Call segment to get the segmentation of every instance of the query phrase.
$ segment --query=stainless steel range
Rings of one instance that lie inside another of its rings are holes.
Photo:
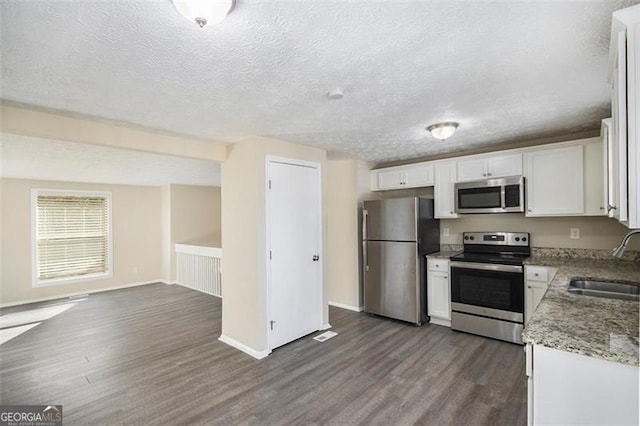
[[[524,326],[524,272],[523,261],[530,256],[530,233],[488,232],[464,232],[463,236],[464,252],[451,257],[451,323],[453,329],[515,343],[522,344],[521,334]]]

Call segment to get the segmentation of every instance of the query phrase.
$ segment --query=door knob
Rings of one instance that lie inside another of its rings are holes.
[[[319,259],[319,255],[314,255],[312,259],[314,261],[318,261]]]

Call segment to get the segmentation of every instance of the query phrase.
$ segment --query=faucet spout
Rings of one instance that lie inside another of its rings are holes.
[[[627,247],[629,241],[632,235],[638,234],[640,233],[640,229],[635,229],[626,234],[622,241],[620,245],[613,250],[612,254],[614,258],[621,259]]]

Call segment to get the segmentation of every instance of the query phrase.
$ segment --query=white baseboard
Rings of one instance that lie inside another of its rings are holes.
[[[326,323],[319,329],[322,330],[327,330],[333,327],[331,325],[330,323]]]
[[[332,302],[330,301],[327,303],[331,306],[332,306],[353,311],[357,312],[361,312],[365,308],[336,302]]]
[[[159,278],[158,280],[147,281],[100,289],[88,291],[83,291],[50,296],[46,297],[30,299],[20,301],[4,303],[0,303],[0,308],[16,306],[27,304],[47,301],[67,298],[70,297],[88,294],[98,293],[108,291],[122,289],[126,288],[159,283],[168,284]]]
[[[433,324],[449,327],[451,327],[451,322],[450,320],[442,319],[431,317],[430,319],[430,323]]]
[[[218,340],[247,354],[258,360],[262,359],[268,356],[272,352],[268,350],[257,351],[244,344],[241,343],[234,339],[224,335],[221,335]]]

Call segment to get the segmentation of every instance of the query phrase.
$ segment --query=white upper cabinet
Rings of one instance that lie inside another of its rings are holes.
[[[609,175],[613,180],[617,194],[617,204],[612,204],[613,216],[629,228],[640,228],[640,89],[639,85],[640,65],[640,4],[613,13],[609,64],[609,80],[611,87],[612,118],[611,123],[611,153],[614,162],[612,171],[616,175]]]
[[[385,190],[411,188],[430,186],[434,186],[434,168],[432,164],[419,164],[415,165],[401,166],[371,171],[372,190]]]
[[[440,163],[435,165],[434,188],[434,200],[435,218],[455,218],[459,216],[454,212],[455,206],[455,195],[454,191],[455,171],[456,171],[455,162],[451,162],[447,163]]]
[[[517,154],[501,155],[483,158],[475,158],[463,160],[459,160],[457,164],[457,182],[512,176],[517,176],[522,174],[522,154],[518,153]]]
[[[584,200],[583,145],[572,146],[534,151],[525,153],[526,198],[527,216],[547,216],[580,215],[584,213]]]
[[[402,188],[405,184],[405,179],[404,172],[400,170],[394,169],[393,170],[383,171],[379,171],[375,172],[375,178],[377,185],[376,189],[391,189]]]

